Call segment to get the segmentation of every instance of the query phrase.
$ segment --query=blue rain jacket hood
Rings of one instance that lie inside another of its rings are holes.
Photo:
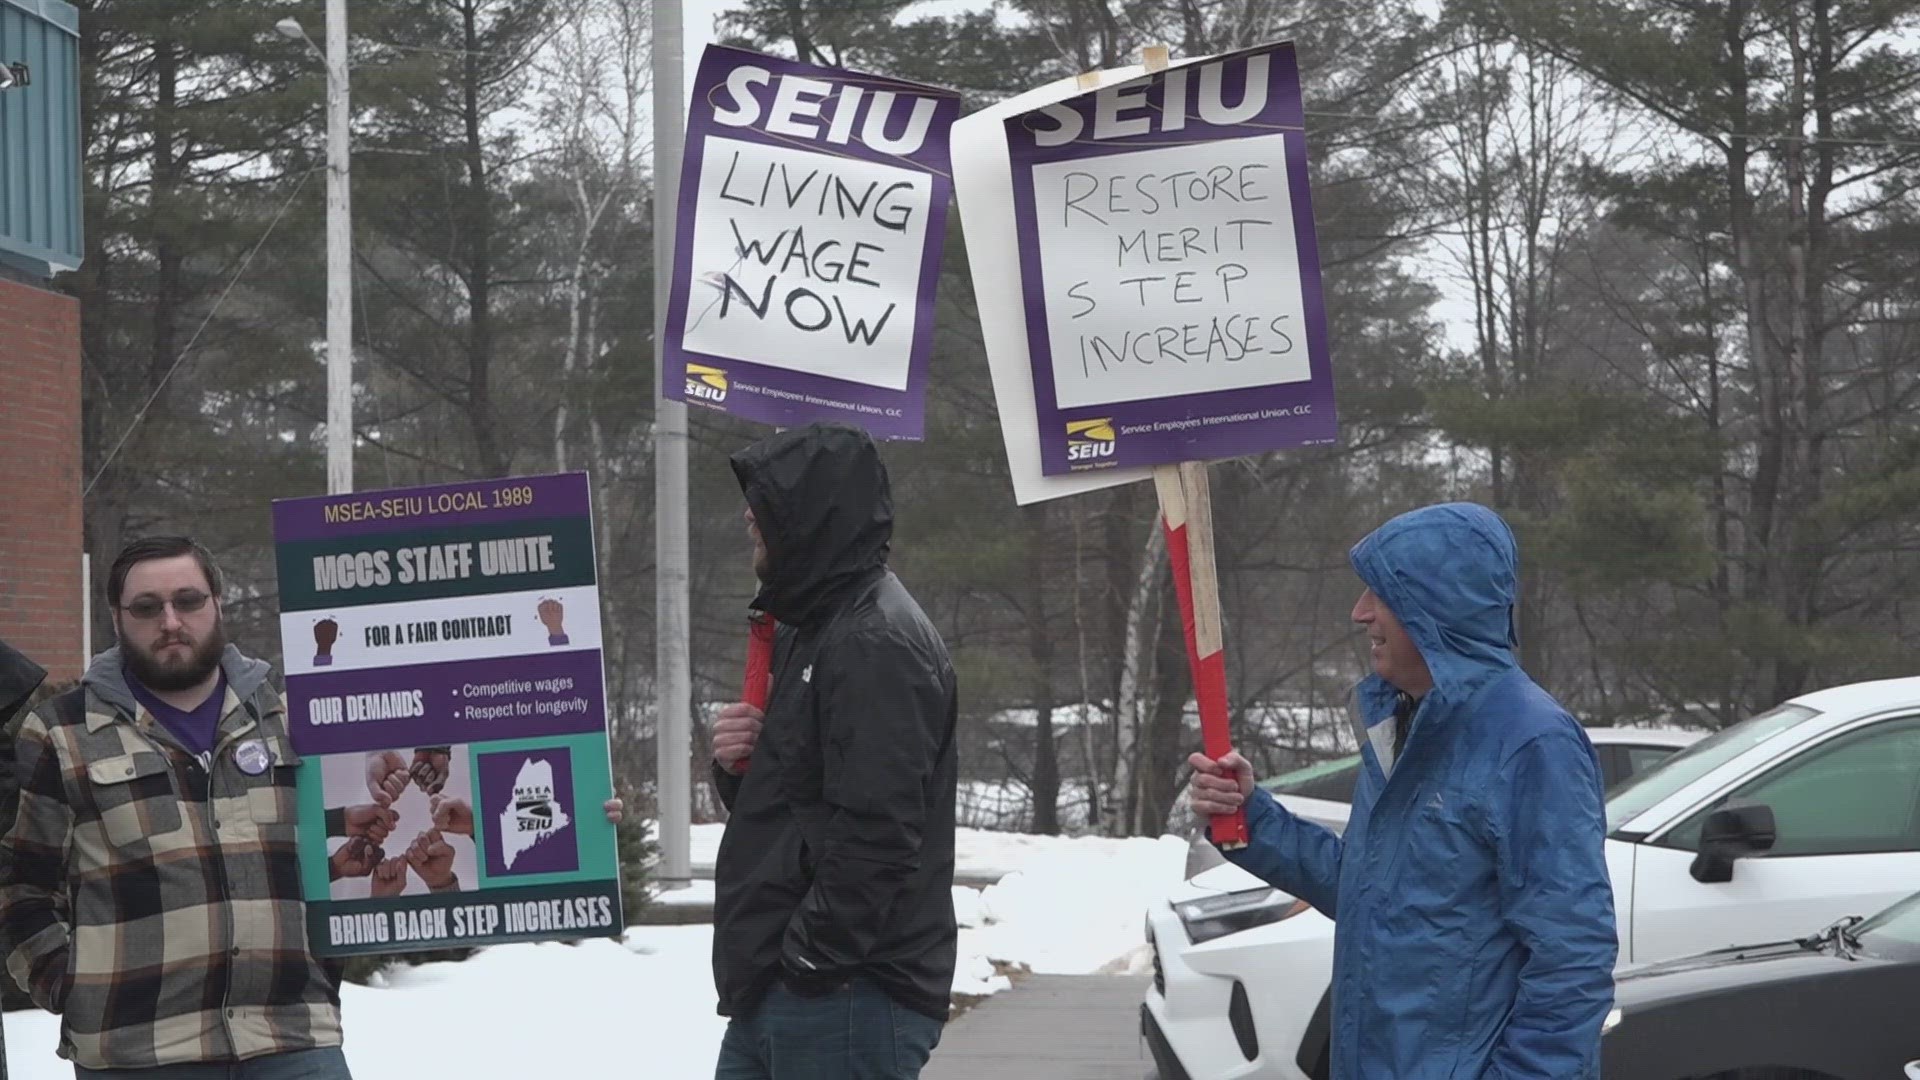
[[[1517,549],[1511,532],[1495,513],[1474,504],[1444,504],[1396,517],[1354,546],[1350,560],[1357,574],[1404,626],[1431,671],[1434,686],[1416,705],[1399,759],[1393,760],[1391,732],[1400,693],[1376,675],[1358,685],[1353,708],[1364,761],[1344,837],[1294,817],[1261,788],[1248,803],[1249,846],[1226,854],[1244,868],[1312,904],[1336,923],[1328,1053],[1335,1080],[1440,1080],[1444,1078],[1574,1080],[1597,1075],[1601,1025],[1612,1004],[1612,973],[1618,950],[1611,890],[1604,857],[1604,796],[1597,757],[1579,724],[1518,668],[1514,650]]]

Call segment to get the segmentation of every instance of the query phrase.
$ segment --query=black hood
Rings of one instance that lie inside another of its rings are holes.
[[[44,670],[4,642],[0,640],[0,728],[9,725],[45,678]]]
[[[730,462],[768,550],[768,573],[752,606],[790,625],[801,625],[824,613],[838,593],[886,565],[892,529],[892,505],[888,475],[871,436],[856,427],[834,424],[815,424],[768,437],[732,455]]]

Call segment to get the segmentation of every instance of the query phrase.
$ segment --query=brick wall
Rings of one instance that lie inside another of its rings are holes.
[[[78,303],[74,298],[0,279],[0,636],[48,670],[50,681],[77,678],[82,662],[81,388]]]

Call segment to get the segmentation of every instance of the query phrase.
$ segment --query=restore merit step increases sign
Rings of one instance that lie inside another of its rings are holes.
[[[1292,45],[1277,44],[1179,66],[1018,114],[1005,120],[1044,474],[1222,458],[1334,441],[1337,429],[1297,72]]]

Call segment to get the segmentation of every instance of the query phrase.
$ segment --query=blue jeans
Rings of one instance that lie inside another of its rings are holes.
[[[77,1080],[247,1080],[352,1080],[343,1051],[338,1046],[262,1056],[241,1062],[186,1063],[138,1069],[92,1070],[75,1066]]]
[[[900,1005],[874,983],[856,980],[817,997],[799,995],[776,982],[753,1012],[731,1019],[721,1044],[714,1080],[916,1080],[940,1039],[945,1023]]]

